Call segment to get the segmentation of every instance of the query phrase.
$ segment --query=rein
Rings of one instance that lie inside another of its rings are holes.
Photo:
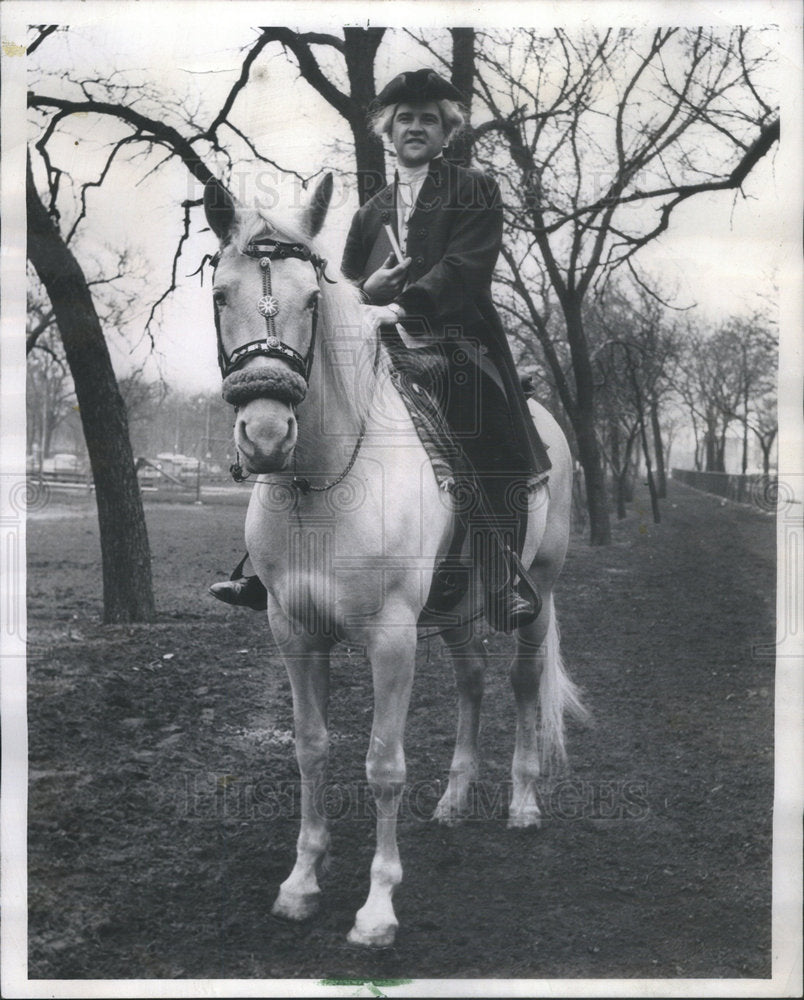
[[[303,494],[311,492],[323,493],[331,489],[344,480],[354,466],[363,442],[367,428],[368,406],[362,417],[358,437],[351,456],[344,470],[334,479],[321,486],[313,486],[306,477],[294,476],[291,484]],[[376,340],[375,353],[373,363],[373,370],[376,376],[381,352],[381,340],[378,332]]]
[[[287,242],[265,237],[253,240],[242,251],[243,255],[258,260],[262,275],[262,295],[255,306],[266,322],[266,335],[264,339],[249,342],[236,348],[227,356],[223,346],[218,305],[213,296],[219,367],[223,378],[222,398],[236,407],[259,397],[276,398],[295,406],[305,398],[315,357],[317,335],[318,301],[314,304],[311,325],[311,336],[305,356],[276,336],[275,318],[280,309],[279,300],[272,294],[271,261],[293,258],[312,263],[319,285],[322,279],[331,285],[337,283],[326,275],[327,261],[302,244]],[[344,470],[334,479],[321,486],[314,486],[305,477],[294,475],[291,485],[301,493],[326,492],[342,482],[353,468],[365,437],[368,415],[368,409],[362,416],[356,444]],[[239,371],[241,364],[255,355],[284,361],[289,365],[291,372],[253,370]],[[250,477],[251,473],[244,473],[238,457],[229,469],[233,479],[239,483]],[[381,341],[378,331],[373,366],[376,375],[381,353]],[[220,250],[209,259],[214,272],[221,257]]]

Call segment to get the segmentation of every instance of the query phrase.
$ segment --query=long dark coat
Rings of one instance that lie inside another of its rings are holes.
[[[456,335],[478,341],[485,350],[484,364],[491,360],[509,404],[516,436],[535,473],[542,473],[551,467],[546,451],[533,425],[505,332],[491,297],[492,274],[502,245],[503,207],[499,188],[494,180],[478,170],[459,167],[440,158],[432,161],[408,224],[406,255],[412,259],[406,286],[396,300],[406,311],[405,327],[412,335],[422,335],[423,341],[455,339]],[[389,223],[396,233],[395,183],[385,187],[355,213],[347,239],[341,268],[346,277],[361,285],[384,261],[392,250],[383,226]]]

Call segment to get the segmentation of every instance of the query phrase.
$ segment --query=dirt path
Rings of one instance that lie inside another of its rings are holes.
[[[537,835],[506,831],[505,809],[514,723],[506,672],[507,640],[492,639],[483,733],[484,768],[472,821],[448,831],[427,822],[449,765],[454,724],[452,677],[438,640],[422,646],[408,727],[409,792],[403,807],[399,841],[406,877],[397,897],[401,930],[395,947],[379,955],[356,952],[343,941],[366,891],[374,834],[362,774],[371,710],[371,684],[365,662],[341,648],[334,664],[332,783],[333,860],[320,915],[298,927],[269,916],[275,892],[292,863],[298,795],[288,686],[260,618],[207,601],[204,587],[232,565],[241,546],[242,507],[153,506],[148,512],[161,621],[154,628],[99,626],[98,541],[92,512],[45,510],[29,521],[30,975],[45,978],[434,977],[764,977],[770,975],[771,835],[773,788],[773,660],[761,648],[774,640],[774,519],[673,484],[661,526],[650,524],[647,497],[616,531],[612,547],[594,550],[575,538],[558,597],[565,655],[595,714],[595,726],[570,732],[571,772],[542,789],[547,822]]]

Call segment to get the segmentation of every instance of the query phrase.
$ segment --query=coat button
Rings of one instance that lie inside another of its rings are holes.
[[[421,256],[419,256],[415,258],[415,263],[419,266],[425,265],[424,264],[424,258]]]
[[[416,231],[416,236],[419,238],[425,238],[427,235],[427,230],[422,228]]]

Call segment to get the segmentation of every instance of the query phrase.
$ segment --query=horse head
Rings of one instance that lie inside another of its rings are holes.
[[[332,174],[326,174],[295,224],[276,229],[257,209],[244,209],[216,179],[206,182],[204,204],[207,221],[221,243],[214,261],[213,297],[224,398],[235,407],[234,439],[241,459],[250,473],[269,473],[287,468],[297,441],[296,407],[304,399],[315,353],[320,287],[326,263],[309,246],[322,228],[332,195]]]

